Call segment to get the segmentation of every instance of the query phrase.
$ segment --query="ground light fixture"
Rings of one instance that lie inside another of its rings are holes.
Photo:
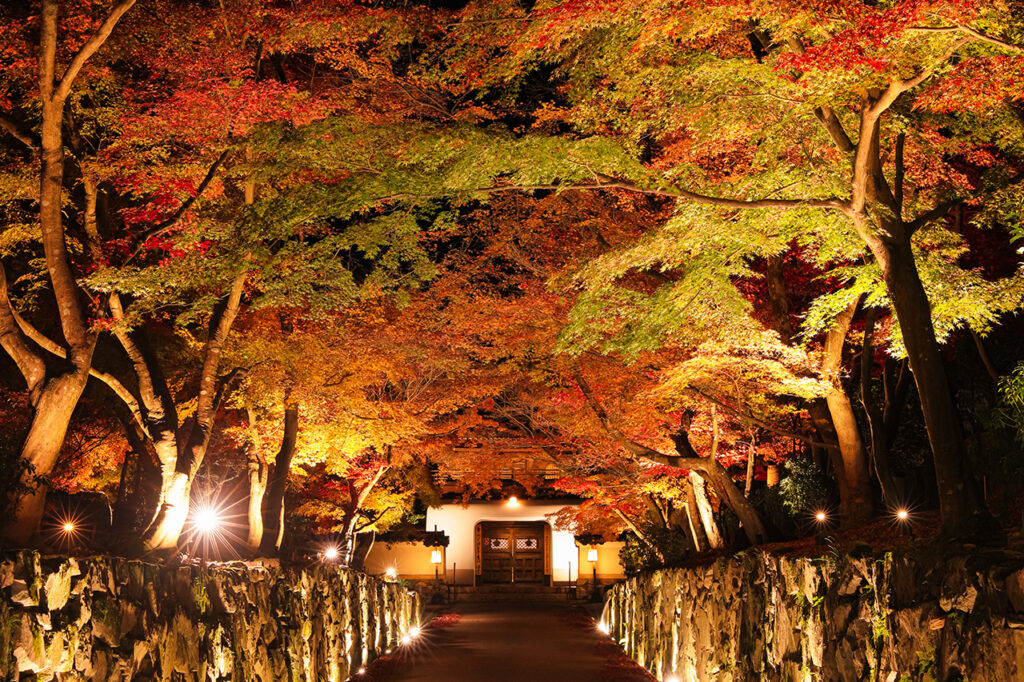
[[[819,523],[824,523],[828,520],[828,516],[826,512],[820,510],[815,513],[815,520]]]
[[[338,559],[339,553],[337,547],[333,546],[329,546],[323,551],[323,556],[324,560],[329,562],[333,562]]]
[[[414,626],[410,629],[409,633],[411,637],[415,638],[419,636],[421,632],[421,630],[419,626]]]
[[[396,568],[393,566],[386,569],[385,574],[386,579],[393,581],[397,579],[398,573]]]
[[[606,635],[610,634],[610,629],[608,624],[602,620],[598,623],[597,628],[600,632]]]
[[[197,510],[193,516],[193,524],[199,532],[208,535],[217,532],[222,522],[219,512],[214,507],[204,507]]]
[[[897,524],[900,528],[905,536],[912,538],[914,538],[914,532],[912,527],[910,511],[905,507],[898,507],[893,513]]]
[[[507,501],[507,506],[511,508],[520,507],[520,502],[516,496],[510,496]]]

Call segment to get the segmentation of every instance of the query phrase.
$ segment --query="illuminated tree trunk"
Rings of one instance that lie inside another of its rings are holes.
[[[824,341],[822,373],[832,386],[825,398],[838,440],[842,466],[836,470],[841,496],[840,516],[845,524],[858,524],[870,518],[872,511],[871,483],[868,472],[866,452],[849,396],[843,386],[841,377],[843,349],[848,330],[859,305],[857,300],[838,315]]]
[[[283,539],[284,521],[284,499],[287,479],[295,449],[299,422],[299,406],[295,403],[290,403],[285,406],[284,429],[280,449],[275,460],[262,510],[262,516],[264,529],[260,549],[264,554],[273,555],[280,547]]]
[[[691,486],[693,504],[699,524],[702,538],[709,549],[719,549],[725,546],[724,540],[718,527],[707,491],[705,480],[695,472],[691,472],[688,476]]]
[[[844,342],[856,308],[856,304],[841,313],[825,336],[822,370],[832,387],[824,400],[809,401],[808,410],[819,437],[826,444],[836,475],[840,496],[840,517],[844,524],[856,524],[870,517],[872,511],[870,485],[867,469],[867,456],[849,397],[841,383],[842,355]],[[767,259],[766,278],[774,328],[784,343],[792,345],[795,336],[790,317],[781,256],[772,256]]]
[[[262,451],[262,445],[256,434],[255,421],[255,414],[249,408],[248,419],[251,437],[248,445],[247,468],[249,487],[247,509],[247,535],[246,544],[250,553],[254,555],[259,552],[264,532],[264,525],[262,515],[262,505],[268,485],[268,467],[266,459]]]
[[[895,363],[889,358],[883,365],[883,395],[884,405],[880,406],[873,396],[871,388],[871,370],[873,362],[873,336],[876,312],[873,308],[866,316],[861,358],[861,399],[869,422],[871,441],[871,452],[876,476],[879,482],[884,502],[888,507],[893,508],[901,504],[893,476],[889,454],[891,444],[894,439],[909,386],[909,374],[904,360],[897,376],[892,376],[890,365]]]
[[[23,481],[35,491],[14,502],[14,516],[4,526],[2,532],[5,539],[19,545],[26,544],[38,529],[45,505],[46,487],[35,485],[32,476],[45,476],[51,472],[58,456],[74,409],[86,385],[97,338],[89,329],[67,249],[62,212],[64,163],[63,117],[66,100],[82,67],[107,39],[120,18],[134,4],[134,0],[124,0],[116,5],[100,27],[75,54],[62,74],[58,74],[56,63],[59,3],[54,0],[42,0],[38,83],[42,120],[40,146],[40,230],[49,279],[56,302],[65,343],[65,359],[51,372],[42,358],[28,343],[24,333],[17,323],[7,295],[6,274],[0,269],[3,278],[0,319],[0,343],[19,368],[28,386],[33,413],[30,427],[21,451],[21,461],[27,467]]]
[[[359,525],[359,514],[370,494],[391,466],[385,465],[378,468],[371,478],[361,485],[352,479],[347,480],[349,491],[349,503],[342,521],[343,535],[343,541],[342,554],[345,565],[352,566],[352,562],[355,555],[357,534],[367,526],[372,525],[373,521],[366,522],[362,528]]]
[[[875,253],[881,268],[906,347],[908,360],[917,389],[933,458],[944,532],[951,537],[960,538],[986,537],[999,531],[986,509],[976,483],[967,466],[966,451],[959,414],[955,406],[932,323],[930,304],[919,276],[908,239],[901,243],[887,243]]]

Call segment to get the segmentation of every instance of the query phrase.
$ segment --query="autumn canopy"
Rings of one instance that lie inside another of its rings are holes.
[[[626,537],[634,566],[670,563],[696,553],[807,537],[824,518],[844,532],[888,525],[894,511],[907,507],[944,539],[997,542],[1022,492],[1024,425],[1024,271],[1024,5],[1018,0],[479,0],[468,2],[320,0],[41,0],[3,3],[0,15],[0,514],[6,544],[51,546],[70,540],[50,527],[91,499],[114,510],[103,536],[122,553],[169,553],[186,544],[198,513],[213,507],[237,520],[223,550],[242,557],[301,551],[311,538],[334,533],[351,555],[358,534],[412,528],[441,496],[568,495],[583,501],[557,521],[576,533]],[[526,457],[531,465],[512,482],[501,475]]]

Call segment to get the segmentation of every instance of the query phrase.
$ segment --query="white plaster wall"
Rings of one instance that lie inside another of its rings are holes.
[[[464,506],[460,504],[447,504],[427,510],[426,529],[443,531],[450,539],[446,554],[446,574],[451,581],[453,565],[457,568],[456,581],[460,584],[473,584],[475,579],[474,528],[479,521],[546,521],[550,524],[548,516],[573,503],[553,503],[549,501],[521,500],[518,507],[511,507],[505,502],[472,502]],[[552,582],[565,582],[578,577],[578,552],[572,532],[552,530]]]

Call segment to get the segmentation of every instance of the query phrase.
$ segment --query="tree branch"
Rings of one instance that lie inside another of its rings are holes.
[[[26,382],[30,394],[34,396],[42,385],[46,374],[45,361],[29,347],[27,336],[17,322],[18,316],[9,299],[5,268],[0,261],[0,345],[8,354],[15,363]]]
[[[31,137],[28,132],[24,130],[16,123],[12,120],[4,116],[0,116],[0,128],[11,135],[27,147],[33,151],[37,151],[37,146],[35,142]]]
[[[197,189],[196,193],[183,202],[176,212],[168,218],[147,232],[140,236],[138,245],[129,258],[129,261],[140,254],[149,240],[165,233],[175,226],[180,219],[186,214],[205,191],[215,176],[219,168],[231,153],[231,147],[223,151],[210,167]]]
[[[129,389],[113,375],[90,366],[89,375],[107,385],[122,401],[130,412],[137,425],[145,430],[144,422],[139,402]],[[57,357],[67,359],[67,350],[45,335],[16,312],[12,310],[13,317],[24,334],[41,348]]]
[[[1005,41],[968,26],[962,25],[951,25],[938,27],[916,26],[909,29],[909,31],[927,33],[938,33],[959,32],[964,33],[978,40],[1006,49],[1019,52],[1024,52],[1024,46],[1019,45]]]
[[[73,57],[62,77],[53,95],[54,100],[64,100],[68,95],[75,79],[85,64],[108,39],[114,28],[124,14],[135,4],[136,0],[121,0],[111,11],[107,18],[96,32],[88,40]]]

